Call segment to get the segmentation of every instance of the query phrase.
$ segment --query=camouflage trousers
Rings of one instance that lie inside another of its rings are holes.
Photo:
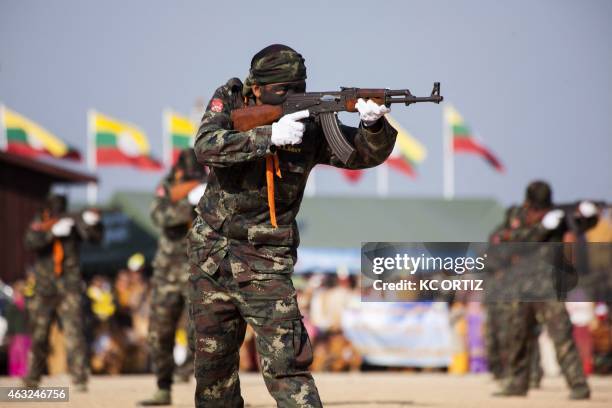
[[[83,329],[83,323],[82,294],[77,291],[69,291],[61,294],[51,295],[35,294],[31,308],[33,313],[31,317],[32,343],[29,355],[27,380],[39,382],[44,371],[49,350],[48,338],[51,325],[56,316],[60,319],[65,338],[68,363],[68,367],[74,383],[86,383],[88,378],[88,371],[87,346]]]
[[[168,284],[154,280],[149,323],[148,342],[154,371],[159,389],[170,389],[172,385],[175,371],[191,375],[193,371],[193,354],[191,345],[187,349],[187,354],[184,364],[175,368],[174,353],[176,331],[183,312],[188,307],[187,282],[178,287],[176,283]],[[192,338],[190,327],[187,327],[188,338]]]
[[[489,370],[497,380],[507,378],[509,367],[509,357],[511,337],[514,330],[511,320],[513,308],[513,304],[509,302],[494,302],[486,304],[487,314],[485,325],[485,342]],[[543,376],[543,371],[540,362],[540,350],[538,340],[541,330],[541,325],[537,324],[534,328],[532,335],[532,352],[530,358],[530,384],[538,386]]]
[[[534,328],[540,323],[545,326],[554,344],[558,361],[569,388],[573,388],[586,385],[586,379],[583,371],[583,367],[573,337],[573,327],[567,311],[563,302],[513,302],[509,326],[513,328],[509,337],[509,377],[507,387],[514,390],[526,391],[529,385],[531,369],[531,358],[536,343],[533,339]]]
[[[298,309],[295,290],[289,274],[279,274],[272,278],[267,274],[258,279],[255,271],[251,270],[250,265],[237,257],[230,251],[221,262],[219,267],[213,275],[205,274],[196,266],[192,266],[191,285],[191,317],[194,323],[195,337],[195,374],[197,382],[195,399],[196,407],[244,407],[238,375],[239,359],[239,350],[245,334],[246,324],[250,324],[256,333],[256,345],[266,386],[279,407],[322,407],[318,392],[308,368],[312,361],[312,348]],[[231,270],[249,272],[253,279],[238,282]]]

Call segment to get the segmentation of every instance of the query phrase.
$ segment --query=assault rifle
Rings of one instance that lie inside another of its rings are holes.
[[[44,217],[44,219],[40,221],[35,222],[30,225],[32,229],[39,231],[47,232],[51,230],[54,224],[58,222],[60,219],[67,218],[72,219],[75,225],[79,224],[82,219],[82,215],[86,210],[78,212],[65,213],[61,215],[50,217],[51,216]],[[94,212],[100,215],[100,211],[96,209],[89,209],[89,211]]]
[[[553,208],[563,210],[564,216],[559,228],[572,232],[575,240],[575,248],[572,252],[568,247],[566,255],[568,259],[572,259],[573,264],[569,268],[576,276],[572,276],[572,273],[558,273],[556,276],[556,288],[558,295],[558,300],[562,301],[566,300],[567,293],[577,285],[577,275],[586,275],[590,273],[590,256],[591,252],[588,247],[585,233],[596,225],[599,217],[598,213],[603,209],[609,207],[609,204],[604,201],[585,200],[571,203],[555,204]],[[580,204],[586,201],[592,203],[596,208],[597,212],[590,216],[585,216],[579,212],[579,208]],[[593,249],[597,252],[597,246]]]
[[[355,104],[359,98],[370,99],[380,105],[390,106],[395,103],[403,103],[407,106],[414,103],[431,102],[438,104],[444,100],[440,93],[440,82],[435,82],[430,97],[416,97],[407,89],[394,90],[384,89],[346,88],[342,87],[340,91],[322,92],[289,93],[284,103],[280,105],[258,105],[239,108],[232,111],[231,116],[235,130],[246,131],[259,126],[269,125],[276,121],[284,115],[307,109],[322,126],[326,139],[335,155],[345,164],[350,161],[355,153],[353,146],[346,139],[339,128],[336,116],[339,111],[356,112]]]
[[[561,209],[564,213],[564,217],[561,225],[562,225],[568,230],[574,233],[578,239],[583,238],[586,231],[594,226],[597,222],[597,214],[591,217],[584,217],[578,210],[580,203],[587,201],[591,203],[599,210],[600,210],[609,206],[608,202],[602,201],[584,200],[571,203],[555,204],[553,209]]]
[[[103,237],[104,228],[101,217],[101,211],[96,208],[90,208],[77,212],[64,213],[56,216],[43,215],[43,219],[30,224],[30,228],[36,231],[48,232],[52,230],[53,225],[61,219],[66,218],[72,219],[74,223],[73,228],[77,231],[79,236],[83,239],[92,242],[99,242]],[[96,213],[99,217],[99,221],[93,224],[88,224],[83,217],[84,212],[91,212]]]

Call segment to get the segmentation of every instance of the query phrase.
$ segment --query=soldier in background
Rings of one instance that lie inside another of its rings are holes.
[[[489,371],[493,374],[494,379],[502,381],[507,378],[508,370],[508,353],[510,346],[508,342],[513,329],[510,323],[512,312],[512,303],[509,299],[505,299],[498,295],[506,289],[505,285],[508,281],[506,265],[503,260],[503,256],[495,256],[496,252],[490,253],[489,265],[493,267],[487,281],[486,302],[485,340]],[[512,206],[507,209],[504,220],[491,234],[489,240],[493,247],[504,242],[518,242],[522,239],[521,233],[526,224],[526,210],[528,205],[526,200],[522,206]],[[544,373],[540,363],[540,350],[538,340],[542,325],[537,325],[532,334],[532,348],[530,370],[531,368],[529,388],[539,388]]]
[[[86,210],[81,214],[70,216],[66,214],[67,203],[66,196],[50,194],[42,210],[35,216],[25,235],[25,246],[37,253],[34,267],[35,283],[31,318],[32,332],[32,345],[29,357],[29,367],[28,374],[24,379],[24,385],[28,387],[37,387],[44,370],[48,351],[48,339],[50,326],[55,317],[60,317],[67,344],[69,368],[76,391],[86,391],[88,376],[87,347],[82,327],[83,318],[82,299],[84,288],[79,265],[79,245],[81,241],[100,242],[103,233],[99,212],[92,210]]]
[[[151,216],[154,224],[161,229],[157,252],[153,263],[152,294],[148,341],[158,388],[152,398],[140,402],[141,406],[171,405],[171,388],[175,371],[175,364],[173,354],[177,326],[181,316],[188,303],[187,286],[189,271],[187,256],[187,243],[185,238],[195,216],[194,208],[202,195],[205,187],[206,173],[203,166],[198,163],[192,148],[181,152],[177,162],[156,191],[156,196],[151,206]],[[187,381],[193,372],[193,354],[188,352],[184,366],[176,368]]]
[[[502,390],[494,395],[501,396],[523,396],[527,394],[530,374],[531,356],[533,352],[533,332],[538,323],[544,324],[554,344],[558,361],[567,383],[571,390],[570,399],[590,399],[590,392],[572,333],[572,325],[563,301],[547,301],[529,302],[513,301],[509,320],[511,329],[508,341],[509,349],[509,378]],[[562,242],[568,227],[564,219],[566,215],[563,210],[553,209],[551,188],[547,183],[540,181],[531,182],[527,189],[525,207],[525,225],[517,230],[514,234],[518,242]],[[531,274],[537,271],[532,268],[525,277],[515,278],[524,294],[542,293],[542,286],[554,284],[552,275],[543,281],[539,277]],[[596,219],[597,211],[593,203],[583,202],[577,209],[576,215],[586,220]],[[541,260],[543,252],[537,249],[531,256],[534,264]],[[593,222],[585,222],[584,225],[591,225]],[[549,250],[543,246],[542,251]]]
[[[229,112],[246,105],[281,104],[289,93],[306,91],[306,68],[302,56],[289,47],[275,43],[253,56],[249,76],[244,85],[235,77],[216,90],[202,119],[194,147],[199,162],[210,167],[208,186],[198,206],[198,215],[189,234],[191,315],[195,331],[195,374],[197,382],[195,400],[197,407],[240,407],[244,405],[238,376],[239,350],[248,323],[256,333],[256,345],[266,386],[279,407],[321,407],[321,402],[308,366],[312,363],[312,348],[297,305],[296,292],[291,280],[299,239],[296,218],[310,171],[318,163],[353,169],[374,167],[384,162],[393,149],[397,133],[383,117],[390,109],[359,98],[356,107],[362,119],[358,128],[340,125],[344,134],[357,151],[355,158],[345,165],[331,151],[320,124],[310,119],[308,110],[283,116],[276,123],[241,132],[234,129]]]

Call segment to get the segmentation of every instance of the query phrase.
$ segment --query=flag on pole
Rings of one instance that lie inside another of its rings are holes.
[[[452,148],[455,153],[460,152],[476,154],[482,157],[493,167],[498,171],[503,172],[504,168],[498,158],[487,148],[476,139],[461,115],[450,104],[445,104],[445,118],[448,126],[451,132],[452,140]]]
[[[164,147],[165,145],[164,160],[166,165],[171,166],[175,164],[181,151],[185,149],[193,147],[196,130],[196,125],[187,117],[168,109],[163,112],[164,116],[163,120],[164,126]]]
[[[345,179],[352,183],[356,183],[357,182],[362,178],[363,174],[363,170],[340,169]]]
[[[3,149],[10,153],[29,157],[48,156],[60,159],[68,159],[80,161],[82,156],[77,149],[67,144],[44,128],[22,115],[9,109],[5,105],[0,105],[0,129],[4,134]]]
[[[425,147],[406,130],[393,118],[388,113],[385,119],[398,131],[396,142],[393,151],[385,163],[391,167],[411,177],[416,177],[415,167],[425,159],[427,155],[427,151]]]
[[[398,133],[394,149],[385,163],[396,170],[411,177],[416,177],[415,167],[419,164],[427,157],[427,149],[405,129],[391,116],[388,113],[385,117],[392,127],[396,129]],[[359,181],[363,175],[363,170],[350,170],[342,169],[343,176],[350,182],[355,183]]]
[[[149,143],[144,132],[135,126],[125,122],[120,121],[95,111],[89,115],[91,133],[93,131],[93,137],[95,157],[95,163],[94,167],[112,165],[129,165],[144,170],[160,170],[163,168],[161,163],[150,155],[150,148]]]

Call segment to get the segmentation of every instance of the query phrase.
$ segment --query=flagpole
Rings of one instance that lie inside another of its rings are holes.
[[[88,168],[92,173],[96,172],[97,165],[95,143],[95,111],[91,109],[87,113],[87,139],[88,143],[87,152],[87,162]],[[87,186],[87,199],[90,206],[93,206],[97,204],[98,192],[98,186],[97,182],[90,182]]]
[[[8,150],[8,138],[6,133],[5,112],[5,106],[2,104],[0,104],[0,150],[4,151]]]
[[[172,153],[170,145],[171,145],[169,138],[170,138],[170,114],[171,110],[168,108],[164,108],[162,115],[162,136],[163,158],[163,162],[169,169],[172,165]]]
[[[377,167],[377,191],[379,196],[383,197],[387,197],[389,192],[389,167],[387,163],[383,163]]]
[[[454,197],[454,161],[453,140],[453,136],[449,118],[448,117],[448,108],[443,109],[443,195],[446,200],[452,200]]]

